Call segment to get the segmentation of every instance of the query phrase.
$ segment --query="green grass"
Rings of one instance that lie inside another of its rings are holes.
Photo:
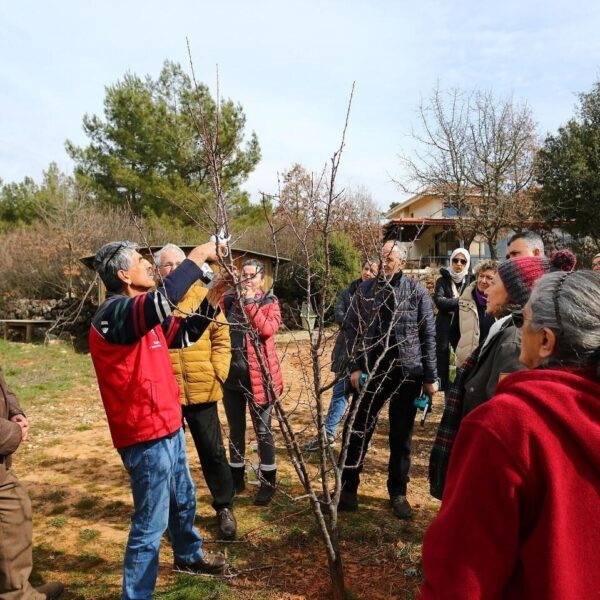
[[[99,530],[86,528],[81,530],[79,534],[80,539],[85,542],[89,542],[95,540],[99,538],[101,534]]]
[[[0,340],[0,355],[2,359],[1,363],[7,382],[19,399],[21,405],[24,409],[34,406],[50,402],[62,392],[72,389],[74,381],[83,385],[94,384],[95,376],[89,355],[75,353],[69,346],[59,344],[55,345],[31,344],[17,343]]]
[[[59,516],[55,517],[50,520],[50,524],[51,526],[56,528],[60,528],[64,527],[67,523],[68,521],[68,517],[64,516]]]
[[[158,591],[155,596],[157,600],[196,600],[200,598],[204,600],[220,600],[233,599],[233,596],[227,590],[226,583],[222,580],[200,576],[186,575],[178,575],[172,585],[170,585],[168,590],[162,591]]]

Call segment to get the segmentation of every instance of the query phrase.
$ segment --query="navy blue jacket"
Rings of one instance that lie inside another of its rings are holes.
[[[394,346],[393,351],[404,376],[423,377],[424,383],[434,383],[437,377],[436,362],[435,324],[431,299],[425,287],[408,276],[394,277],[395,284],[386,283],[379,279],[369,280],[361,284],[352,299],[352,305],[348,312],[346,333],[347,345],[353,358],[350,363],[349,371],[360,370],[367,373],[385,346],[388,329],[392,335]],[[387,325],[379,316],[387,311],[384,305],[386,298],[394,304],[390,320]]]

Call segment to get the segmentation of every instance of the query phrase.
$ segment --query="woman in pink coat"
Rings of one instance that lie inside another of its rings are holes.
[[[258,505],[267,505],[271,500],[276,490],[276,470],[275,449],[271,426],[272,411],[275,398],[281,394],[283,386],[281,369],[275,346],[275,335],[281,323],[281,318],[278,300],[273,294],[264,292],[263,287],[264,266],[259,260],[252,259],[244,262],[240,278],[241,302],[233,295],[226,296],[223,302],[224,310],[230,325],[232,359],[228,377],[224,384],[224,402],[230,433],[229,445],[230,463],[236,492],[244,491],[246,405],[248,405],[258,442],[260,488],[254,502]]]

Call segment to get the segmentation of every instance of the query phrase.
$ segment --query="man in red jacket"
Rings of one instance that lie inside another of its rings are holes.
[[[222,286],[217,283],[195,313],[185,319],[172,316],[171,311],[193,283],[201,277],[201,264],[217,258],[215,241],[196,247],[174,272],[163,280],[163,287],[151,292],[155,284],[151,264],[136,250],[137,245],[131,242],[112,242],[99,249],[93,264],[108,291],[107,298],[94,316],[90,330],[90,350],[113,442],[129,474],[134,504],[134,512],[125,555],[122,600],[151,600],[157,577],[160,540],[165,529],[169,529],[177,569],[196,573],[221,574],[228,568],[224,557],[203,552],[201,537],[194,527],[196,507],[195,490],[187,462],[178,387],[173,375],[168,351],[169,347],[186,347],[198,339],[216,314]]]

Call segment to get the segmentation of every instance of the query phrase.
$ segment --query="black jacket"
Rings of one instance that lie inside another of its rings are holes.
[[[394,337],[396,357],[401,368],[403,376],[423,377],[425,383],[434,383],[437,377],[436,364],[435,329],[432,303],[428,292],[421,284],[401,273],[393,278],[393,285],[375,279],[364,282],[358,288],[352,299],[351,307],[348,313],[346,334],[348,347],[352,352],[353,358],[350,364],[350,371],[359,370],[367,372],[377,358],[385,341],[387,330],[382,324],[383,320],[379,318],[382,313],[387,313],[391,302],[393,307],[391,326],[391,332]]]
[[[440,270],[441,276],[436,282],[434,294],[434,301],[438,311],[436,318],[436,326],[437,342],[438,346],[448,347],[448,341],[455,347],[460,337],[458,308],[460,295],[473,279],[472,274],[467,274],[461,284],[455,284],[458,292],[458,296],[454,297],[453,292],[453,282],[449,270],[443,266]]]
[[[347,326],[346,321],[351,305],[352,298],[358,287],[362,283],[362,279],[358,279],[350,283],[346,289],[341,292],[336,303],[334,311],[334,318],[340,329],[336,339],[331,358],[332,362],[331,367],[331,372],[338,373],[345,369],[347,359],[349,354],[346,342],[346,332]]]

